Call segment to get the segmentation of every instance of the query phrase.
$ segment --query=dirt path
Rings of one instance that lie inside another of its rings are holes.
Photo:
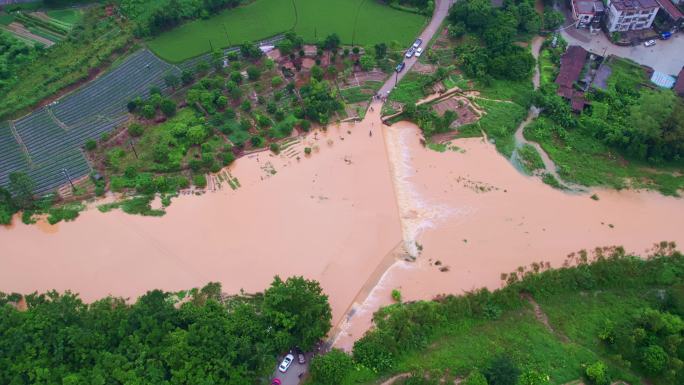
[[[540,306],[531,295],[527,294],[522,294],[521,297],[526,300],[532,305],[535,316],[536,319],[545,326],[547,330],[558,337],[562,342],[566,343],[570,342],[568,338],[563,334],[555,330],[551,325],[547,316]]]
[[[411,376],[410,375],[410,373],[403,373],[394,376],[383,382],[379,385],[393,385],[397,380]]]

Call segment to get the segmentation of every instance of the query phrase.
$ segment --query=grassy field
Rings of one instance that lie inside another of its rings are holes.
[[[538,170],[542,170],[545,167],[542,159],[540,155],[537,151],[534,146],[526,143],[517,151],[520,157],[522,167],[527,174],[531,174]]]
[[[531,306],[521,310],[507,312],[498,320],[488,320],[465,318],[439,330],[427,348],[412,352],[402,357],[393,369],[392,373],[403,373],[416,371],[439,374],[448,380],[463,376],[474,368],[482,368],[496,355],[505,355],[520,363],[523,372],[531,371],[549,375],[549,384],[563,384],[582,378],[583,367],[600,359],[608,364],[614,377],[629,380],[631,384],[640,384],[642,380],[611,353],[597,337],[602,324],[607,321],[616,323],[637,313],[645,307],[653,306],[653,290],[615,290],[575,293],[565,293],[547,297],[538,301],[543,312],[547,315],[551,329],[547,328],[535,315]],[[348,376],[344,384],[349,385],[357,383],[372,384],[378,383],[377,375],[367,370],[361,370]]]
[[[474,291],[458,297],[440,296],[433,302],[415,302],[388,306],[375,313],[375,328],[354,344],[353,357],[357,365],[344,376],[342,384],[378,384],[398,374],[410,375],[412,380],[399,380],[394,385],[407,384],[433,385],[454,383],[477,371],[487,374],[499,358],[505,357],[517,370],[495,371],[499,376],[489,384],[547,385],[556,384],[616,384],[621,380],[633,385],[681,383],[680,350],[684,309],[684,288],[681,284],[684,273],[684,256],[674,250],[674,243],[661,242],[647,260],[626,254],[620,247],[598,249],[593,252],[580,251],[569,259],[571,267],[537,273],[540,265],[535,264],[505,275],[508,285],[494,292]],[[646,350],[654,350],[655,344],[666,350],[656,363],[644,359]],[[596,371],[587,368],[603,364],[601,381],[588,381],[589,376],[596,376]],[[323,385],[314,374],[312,384]],[[514,381],[504,383],[501,378]]]
[[[83,15],[82,11],[78,9],[63,9],[59,10],[51,10],[46,12],[50,17],[60,21],[67,24],[74,24],[78,22],[82,19]]]
[[[640,188],[655,189],[666,195],[678,195],[678,190],[684,187],[684,177],[676,173],[681,166],[662,167],[657,171],[648,165],[626,159],[617,151],[607,146],[597,139],[576,130],[564,130],[547,118],[541,117],[525,128],[524,133],[525,138],[539,143],[558,167],[560,176],[565,180],[587,186],[597,186],[602,185],[617,189],[632,188]]]
[[[227,10],[209,19],[190,22],[178,28],[162,34],[148,42],[150,48],[164,59],[177,62],[208,52],[213,48],[225,47],[262,39],[293,29],[309,42],[314,42],[332,33],[337,33],[345,44],[365,45],[396,40],[402,43],[407,43],[415,37],[424,24],[426,19],[422,16],[396,10],[373,1],[355,0],[295,0],[296,11],[291,0],[257,0],[245,6]]]

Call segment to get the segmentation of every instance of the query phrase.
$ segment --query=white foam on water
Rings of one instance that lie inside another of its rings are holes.
[[[387,305],[387,299],[381,297],[381,293],[386,293],[392,289],[391,285],[393,281],[391,277],[392,273],[398,269],[407,270],[414,269],[418,266],[410,262],[399,260],[393,263],[383,274],[379,280],[361,304],[356,303],[352,306],[352,310],[347,314],[333,340],[332,346],[345,350],[350,351],[356,339],[360,338],[362,334],[354,335],[352,332],[352,327],[362,327],[364,331],[370,326],[373,314],[381,307]],[[342,339],[347,336],[351,336],[356,337],[351,339]]]
[[[390,165],[400,216],[403,238],[406,249],[411,256],[417,257],[420,252],[417,242],[418,237],[424,230],[435,227],[436,223],[460,211],[442,204],[430,202],[418,192],[411,180],[415,173],[411,157],[408,141],[413,139],[410,131],[389,127],[386,132],[386,141]]]

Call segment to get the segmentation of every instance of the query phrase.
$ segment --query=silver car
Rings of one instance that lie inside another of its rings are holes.
[[[287,371],[294,359],[294,356],[291,354],[287,354],[281,363],[278,368],[280,372],[284,373]]]
[[[419,48],[423,41],[421,40],[423,39],[417,38],[419,39],[416,39],[413,45],[413,48]]]
[[[414,55],[415,51],[416,51],[414,47],[412,47],[406,52],[405,56],[406,58],[410,58]]]

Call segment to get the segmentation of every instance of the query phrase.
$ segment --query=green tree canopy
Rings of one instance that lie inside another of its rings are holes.
[[[291,277],[284,281],[276,275],[269,289],[265,291],[263,311],[268,322],[272,327],[273,343],[281,350],[285,350],[294,346],[299,346],[306,350],[310,349],[325,336],[331,327],[332,314],[327,295],[324,294],[318,282],[304,279],[303,277]]]

